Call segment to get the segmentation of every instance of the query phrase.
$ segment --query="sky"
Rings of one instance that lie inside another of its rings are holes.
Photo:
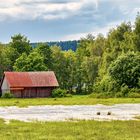
[[[106,36],[110,28],[116,27],[118,25],[122,22],[126,22],[130,21],[134,23],[137,14],[140,10],[140,0],[0,0],[0,42],[6,43],[10,41],[11,36],[20,33],[28,37],[28,39],[32,42],[56,41],[65,40],[77,40],[85,36],[90,33],[96,36],[100,33],[104,34]]]

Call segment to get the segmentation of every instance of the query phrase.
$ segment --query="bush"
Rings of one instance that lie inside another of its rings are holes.
[[[115,92],[115,97],[118,98],[124,97],[124,94],[121,92],[117,92],[116,94]]]
[[[130,94],[131,92],[134,93],[140,93],[140,88],[133,88],[130,90]]]
[[[94,85],[94,91],[99,93],[106,92],[110,92],[108,93],[113,92],[118,92],[120,89],[120,87],[116,81],[112,79],[108,76],[104,76],[104,77],[98,84]]]
[[[121,88],[121,90],[123,97],[127,97],[129,92],[129,89],[127,85],[122,85]]]
[[[59,97],[59,98],[64,97],[66,97],[67,91],[63,89],[57,88],[59,89],[54,89],[52,93],[52,97],[54,98]]]
[[[2,96],[2,98],[10,98],[8,99],[13,98],[14,98],[14,95],[10,93],[4,93]]]
[[[102,93],[93,93],[88,96],[91,98],[113,98],[115,96],[114,93],[109,92],[106,92]]]
[[[129,93],[128,96],[130,98],[140,98],[140,93]]]
[[[105,98],[103,99],[110,98],[120,98],[124,97],[133,98],[140,98],[140,93],[131,92],[130,94],[130,92],[126,94],[124,94],[125,92],[124,93],[120,92],[116,92],[118,93],[93,93],[88,96],[91,98]]]
[[[66,94],[65,98],[66,97],[72,97],[72,94]]]
[[[125,84],[126,85],[130,88],[136,87],[139,88],[139,83],[140,85],[139,81],[140,73],[140,57],[139,53],[135,53],[131,52],[130,54],[130,52],[126,54],[123,54],[120,56],[114,61],[111,64],[108,70],[111,77],[112,78],[119,83],[119,85]]]

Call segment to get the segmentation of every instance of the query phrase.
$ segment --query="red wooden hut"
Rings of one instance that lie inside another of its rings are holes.
[[[4,94],[8,92],[12,93],[15,97],[24,98],[41,97],[49,97],[51,94],[53,89],[57,88],[59,85],[57,81],[56,77],[53,71],[48,71],[46,72],[4,72],[4,75],[0,85],[2,94]]]

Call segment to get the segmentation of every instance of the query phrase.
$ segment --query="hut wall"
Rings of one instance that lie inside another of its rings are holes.
[[[20,90],[11,90],[11,92],[15,97],[20,98],[22,97],[22,91]]]
[[[47,97],[51,96],[52,90],[55,88],[51,88],[48,87],[44,88],[24,88],[24,90],[19,90],[11,91],[14,95],[15,97],[22,98],[36,98],[36,97],[40,98]]]

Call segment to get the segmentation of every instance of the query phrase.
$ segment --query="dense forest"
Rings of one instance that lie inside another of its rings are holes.
[[[51,47],[52,46],[57,46],[62,47],[60,48],[64,51],[67,51],[71,49],[71,50],[76,51],[78,44],[80,41],[79,40],[77,41],[78,40],[75,40],[71,41],[65,41],[51,42],[44,42],[44,45],[46,43],[47,44]],[[30,45],[34,48],[36,48],[37,47],[39,43],[30,43]]]
[[[112,29],[111,28],[106,38],[101,33],[96,37],[90,34],[86,37],[81,39],[76,50],[77,51],[69,50],[64,52],[60,46],[55,45],[51,47],[45,43],[39,43],[36,48],[31,47],[30,42],[26,37],[20,34],[15,35],[11,37],[11,42],[7,45],[0,44],[0,77],[2,77],[4,71],[44,71],[51,70],[55,72],[59,82],[61,88],[65,89],[71,93],[83,94],[96,93],[103,96],[116,96],[120,97],[124,96],[128,96],[128,93],[131,93],[130,97],[134,95],[140,97],[140,15],[137,15],[134,26],[132,26],[130,22],[126,23],[124,22],[120,25]]]

